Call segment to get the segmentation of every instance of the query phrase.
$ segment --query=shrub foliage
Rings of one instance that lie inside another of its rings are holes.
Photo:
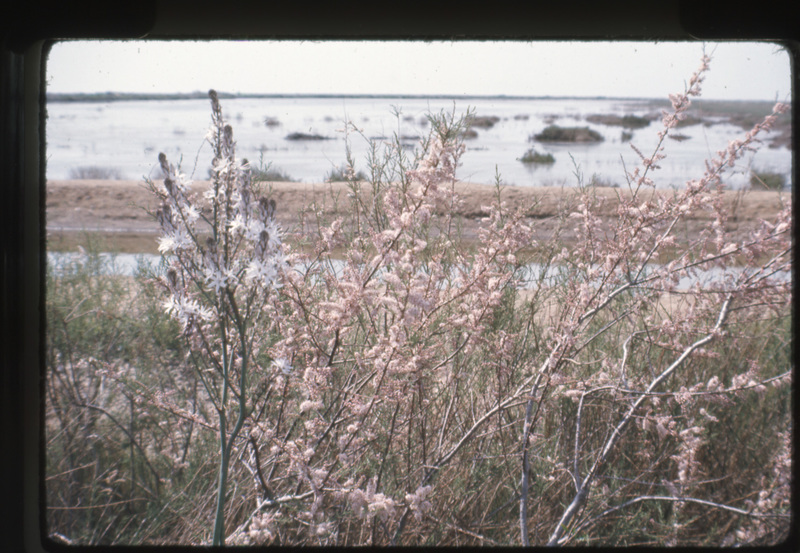
[[[47,523],[52,537],[76,543],[351,545],[720,545],[777,543],[788,535],[790,519],[791,352],[791,204],[738,241],[729,234],[722,195],[724,173],[770,126],[782,106],[708,163],[706,173],[671,194],[656,194],[655,181],[663,144],[699,92],[708,58],[680,94],[672,95],[654,151],[625,176],[632,191],[610,222],[597,216],[600,204],[591,187],[578,186],[566,201],[556,234],[576,233],[572,250],[534,242],[530,206],[505,203],[501,184],[475,241],[463,242],[453,209],[459,202],[457,172],[467,120],[446,113],[431,116],[431,133],[413,154],[396,141],[372,148],[365,181],[349,161],[347,204],[332,220],[312,205],[291,229],[276,228],[275,205],[253,179],[249,163],[236,157],[235,142],[212,91],[212,146],[215,152],[214,178],[204,196],[190,197],[184,176],[162,156],[164,183],[150,183],[162,203],[160,247],[166,256],[160,271],[143,271],[135,278],[102,276],[99,256],[89,255],[76,264],[49,268],[47,293]],[[706,212],[710,225],[695,237],[679,233],[687,212]]]

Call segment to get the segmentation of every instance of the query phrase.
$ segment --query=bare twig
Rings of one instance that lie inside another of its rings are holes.
[[[617,425],[585,477],[572,501],[562,515],[548,541],[548,545],[556,545],[572,520],[582,507],[589,494],[590,489],[599,469],[604,463],[619,440],[635,412],[648,396],[644,394],[636,400],[622,419]],[[658,386],[676,370],[695,350],[712,341],[725,322],[733,298],[729,295],[722,304],[716,324],[710,332],[686,348],[676,360],[651,382],[646,392],[650,392]]]
[[[728,505],[692,497],[674,496],[652,496],[648,495],[634,498],[623,503],[610,508],[578,525],[571,533],[573,535],[590,526],[610,514],[628,507],[635,504],[646,501],[662,501],[679,503],[694,503],[728,511],[743,516],[755,518],[769,518],[792,519],[792,514],[772,513],[757,513],[741,509]],[[564,536],[559,541],[557,545],[563,545],[569,541],[569,536]]]

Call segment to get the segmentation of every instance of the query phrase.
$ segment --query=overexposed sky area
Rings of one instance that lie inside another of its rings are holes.
[[[47,61],[47,91],[52,92],[118,92],[163,93],[205,91],[210,88],[233,93],[294,94],[403,94],[469,96],[493,95],[663,98],[673,92],[682,92],[685,83],[698,66],[704,49],[713,59],[703,89],[703,99],[791,100],[791,65],[789,55],[780,44],[751,42],[506,42],[256,41],[190,42],[164,41],[76,41],[56,43]]]

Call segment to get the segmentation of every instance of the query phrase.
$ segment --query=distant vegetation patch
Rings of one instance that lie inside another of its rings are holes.
[[[786,178],[783,174],[769,171],[755,171],[751,173],[750,182],[751,189],[782,190],[786,187]]]
[[[472,127],[485,128],[487,129],[493,127],[496,123],[500,121],[500,118],[496,116],[475,116],[469,118],[467,124]]]
[[[311,140],[329,140],[332,138],[316,134],[303,133],[297,132],[293,132],[286,136],[285,139],[294,141]]]
[[[69,174],[69,178],[75,180],[122,180],[123,178],[121,171],[119,169],[111,167],[93,166],[82,166],[70,170]]]
[[[251,175],[254,180],[264,182],[295,182],[295,180],[281,169],[268,166],[265,168],[257,168],[255,167],[251,168]]]
[[[586,117],[587,121],[597,124],[602,124],[610,126],[620,126],[629,129],[637,129],[647,127],[651,121],[649,118],[632,115],[626,115],[622,116],[611,114],[594,114]]]
[[[519,160],[520,161],[527,164],[551,164],[555,162],[555,159],[553,155],[549,153],[545,153],[537,152],[533,149],[529,149]]]
[[[543,142],[564,142],[581,143],[600,142],[604,140],[603,136],[599,133],[587,127],[561,127],[557,125],[550,125],[544,129],[541,133],[534,135],[531,139]]]
[[[708,126],[712,124],[712,122],[706,121],[702,118],[691,115],[687,115],[684,119],[678,121],[676,127],[686,127],[695,125],[703,123]]]
[[[103,92],[99,93],[47,93],[47,102],[101,102],[124,101],[163,100],[207,99],[207,92],[179,93],[130,93]],[[219,92],[219,98],[231,98],[235,95]]]
[[[687,140],[691,138],[690,136],[683,134],[671,134],[667,136],[673,140],[681,142]]]
[[[727,100],[715,100],[699,99],[694,101],[685,118],[678,123],[677,127],[685,127],[698,124],[709,126],[719,124],[728,124],[735,125],[745,130],[749,130],[771,112],[775,102],[769,101]],[[778,116],[771,133],[765,139],[771,147],[785,146],[791,148],[792,109]],[[661,100],[655,100],[650,103],[649,107],[656,109],[669,109],[669,103]]]
[[[462,138],[469,139],[474,139],[478,137],[478,132],[472,128],[468,128],[461,131],[460,135]]]
[[[774,105],[773,101],[749,101],[727,100],[699,100],[694,101],[690,111],[700,112],[704,116],[709,116],[727,119],[728,123],[736,125],[745,130],[751,129],[755,124],[760,122],[765,116],[770,114]],[[778,115],[774,131],[791,124],[791,109],[787,113]]]
[[[275,117],[265,117],[264,121],[264,125],[268,127],[273,127],[280,126],[281,124],[279,120]]]
[[[345,165],[337,168],[333,168],[325,177],[325,182],[347,182],[355,180],[356,181],[363,181],[367,180],[367,176],[361,171],[352,174],[349,168]]]
[[[606,177],[604,177],[596,173],[594,173],[591,178],[589,185],[593,187],[619,188],[619,185],[615,182],[610,180]]]

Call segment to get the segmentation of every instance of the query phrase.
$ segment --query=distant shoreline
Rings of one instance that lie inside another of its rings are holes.
[[[456,99],[509,100],[595,100],[618,101],[643,101],[665,106],[669,105],[668,98],[588,96],[484,95],[421,94],[319,94],[301,93],[297,94],[251,93],[236,93],[218,92],[220,99],[285,99],[289,98],[308,99],[335,99],[342,98],[365,99],[435,99],[439,100]],[[46,97],[48,102],[58,103],[81,102],[87,103],[102,102],[133,101],[198,100],[208,100],[208,92],[197,91],[188,93],[133,93],[113,92],[91,93],[62,93],[48,92]],[[699,104],[724,104],[728,103],[761,105],[771,107],[775,102],[767,100],[719,100],[707,99],[695,101]]]

